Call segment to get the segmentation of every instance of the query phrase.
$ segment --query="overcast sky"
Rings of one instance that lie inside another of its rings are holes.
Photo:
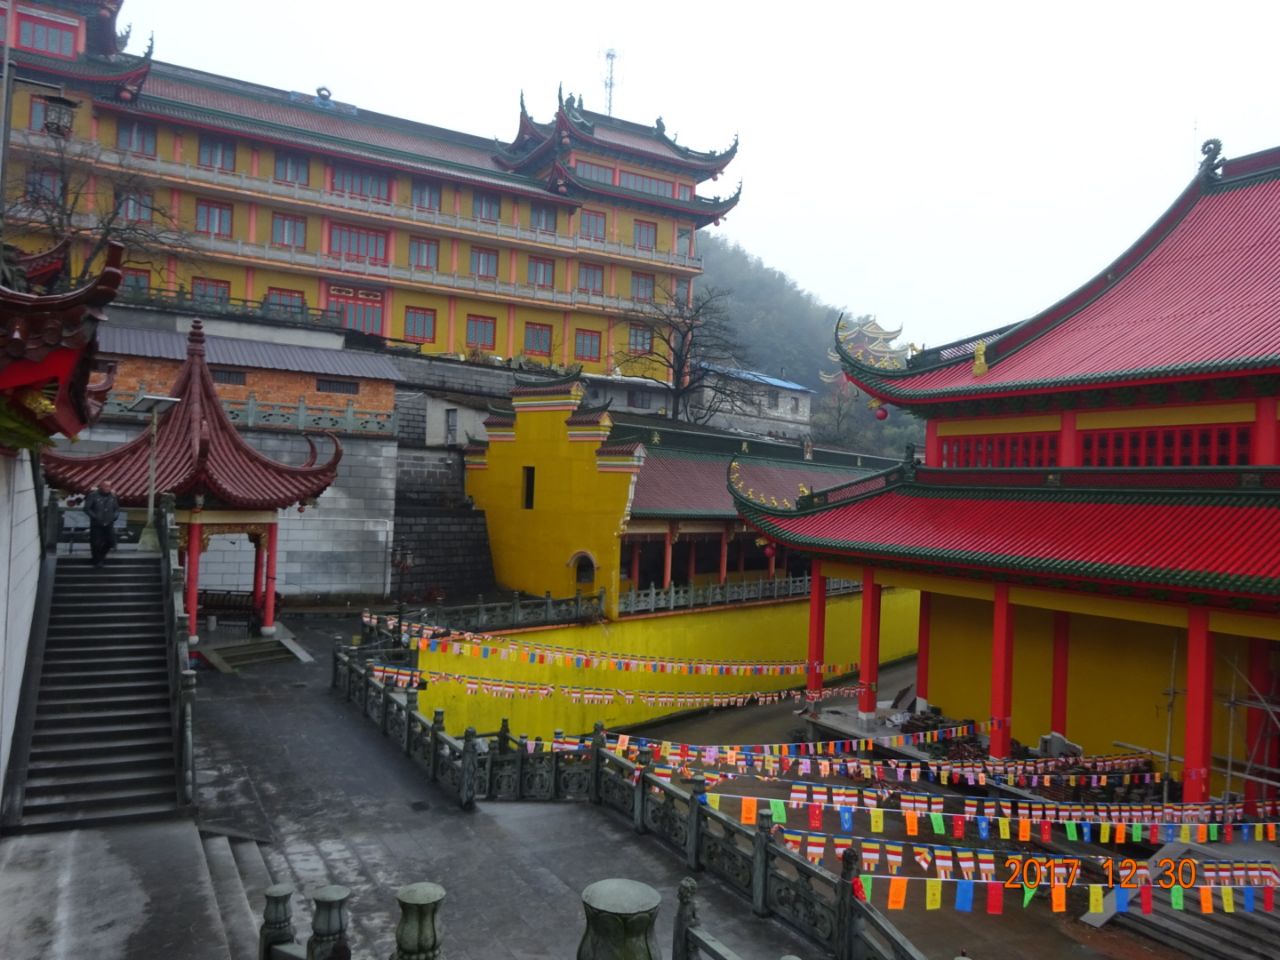
[[[1280,145],[1275,49],[1280,3],[1012,3],[518,3],[451,4],[418,0],[217,0],[125,0],[119,23],[133,23],[134,52],[155,32],[157,58],[295,91],[328,85],[337,100],[480,135],[509,139],[516,130],[520,90],[536,120],[551,118],[560,82],[594,110],[605,111],[605,50],[616,49],[614,114],[647,124],[660,115],[683,145],[719,150],[741,135],[740,154],[719,182],[705,184],[703,193],[731,192],[743,180],[742,202],[716,231],[828,302],[903,328],[903,340],[934,344],[1025,318],[1064,296],[1118,256],[1172,201],[1195,173],[1201,141],[1218,136],[1228,157]]]

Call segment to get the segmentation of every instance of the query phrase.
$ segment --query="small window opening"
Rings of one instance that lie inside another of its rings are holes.
[[[523,469],[523,508],[530,510],[534,508],[535,486],[535,468],[530,466],[525,466]]]

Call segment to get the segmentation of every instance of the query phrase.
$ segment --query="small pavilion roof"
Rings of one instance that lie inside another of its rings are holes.
[[[902,465],[850,484],[817,492],[789,511],[761,501],[761,491],[772,492],[745,459],[731,471],[730,489],[743,520],[774,540],[822,556],[983,579],[997,576],[1050,587],[1089,589],[1091,584],[1159,599],[1219,598],[1222,602],[1243,598],[1272,607],[1280,604],[1280,468],[1255,468],[987,470],[944,470]]]
[[[1138,241],[1100,274],[1045,311],[1021,323],[917,354],[902,370],[886,369],[852,355],[836,340],[848,377],[875,397],[907,406],[991,399],[1048,392],[1077,391],[1280,373],[1280,148],[1228,161],[1219,162],[1217,141],[1209,141],[1200,173],[1166,212]]]
[[[187,356],[171,391],[181,401],[159,417],[156,441],[156,491],[174,493],[183,499],[200,493],[216,500],[216,505],[241,509],[282,509],[318,496],[333,483],[342,453],[341,443],[328,433],[334,449],[328,462],[316,466],[316,446],[308,436],[311,452],[306,462],[297,466],[280,463],[258,452],[238,433],[220,404],[205,358],[205,343],[201,321],[195,320],[187,339]],[[49,452],[41,460],[51,484],[77,492],[86,492],[104,480],[112,481],[122,505],[145,505],[148,489],[150,433],[146,430],[133,439],[105,453],[81,457]]]

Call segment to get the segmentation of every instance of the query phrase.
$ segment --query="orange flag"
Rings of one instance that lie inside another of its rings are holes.
[[[904,877],[893,877],[890,881],[889,885],[888,906],[888,910],[903,910],[905,903],[908,879]]]
[[[757,821],[757,802],[756,798],[750,797],[742,797],[741,822],[745,824],[755,824]]]

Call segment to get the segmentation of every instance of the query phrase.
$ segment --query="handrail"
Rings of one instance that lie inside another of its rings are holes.
[[[811,587],[810,575],[806,574],[788,577],[760,577],[755,579],[729,581],[724,584],[688,585],[672,584],[663,590],[652,583],[648,589],[632,589],[619,595],[618,615],[632,615],[698,607],[726,606],[738,603],[788,599],[809,596]],[[829,577],[827,591],[828,597],[860,592],[861,582]]]
[[[195,802],[195,783],[193,713],[195,674],[188,668],[188,651],[186,641],[179,635],[173,585],[170,527],[174,504],[169,496],[162,496],[156,505],[153,520],[159,548],[159,566],[170,694],[171,734],[174,744],[175,766],[175,795],[180,806],[191,807]]]

